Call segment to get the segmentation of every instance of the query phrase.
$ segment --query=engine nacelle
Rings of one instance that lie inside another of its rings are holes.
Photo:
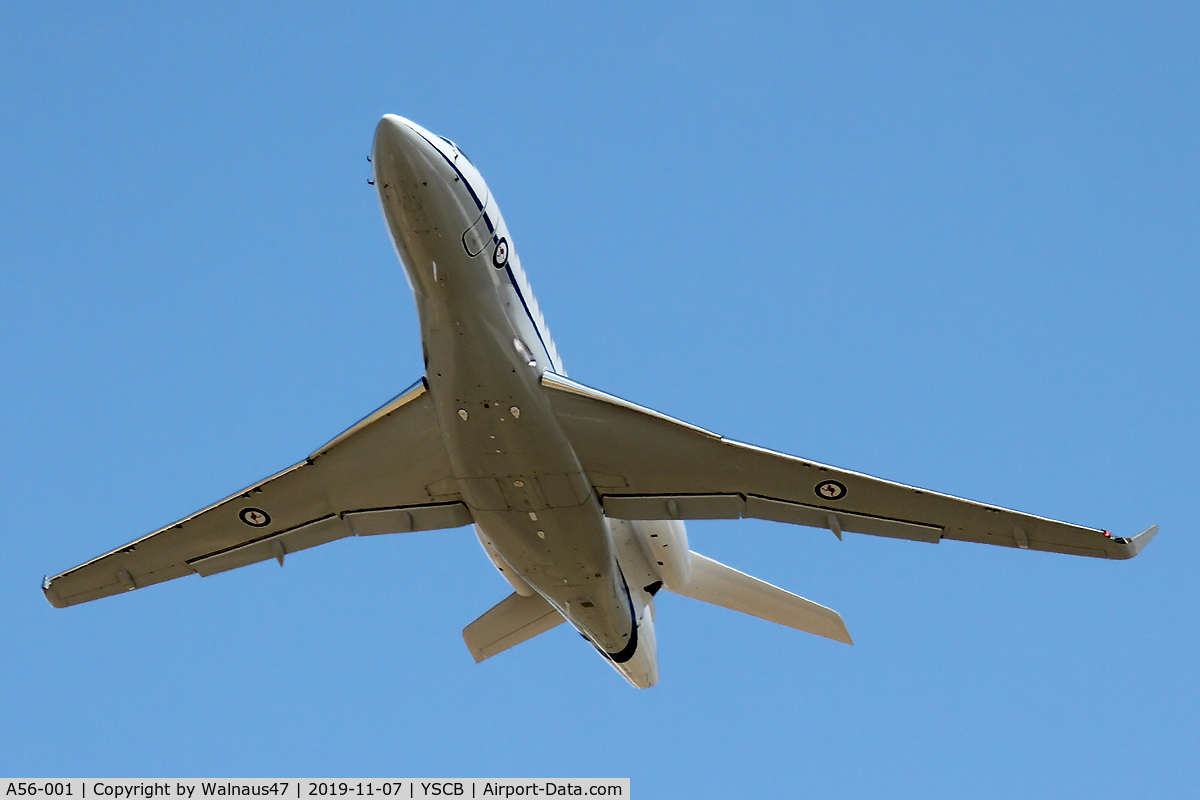
[[[626,520],[606,518],[616,558],[635,603],[649,602],[653,596],[650,592],[656,592],[662,582],[661,575],[657,567],[651,565],[632,523]],[[645,598],[637,598],[642,594],[646,594]]]
[[[494,565],[512,587],[517,594],[526,597],[532,596],[536,592],[504,559],[481,527],[476,522],[474,529],[482,547]]]
[[[677,520],[638,520],[631,522],[637,541],[642,548],[651,568],[656,572],[668,589],[677,589],[687,585],[691,577],[690,551],[684,522]]]
[[[655,615],[654,595],[664,583],[657,567],[648,563],[643,546],[638,541],[639,537],[630,521],[617,519],[606,519],[619,568],[628,587],[637,626],[638,646],[633,658],[617,666],[619,672],[636,687],[643,688],[653,686],[658,680],[657,649],[654,621]]]

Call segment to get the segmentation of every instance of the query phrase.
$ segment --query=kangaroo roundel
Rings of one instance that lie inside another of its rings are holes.
[[[265,511],[255,508],[246,508],[240,512],[239,517],[244,523],[252,527],[264,527],[270,524],[271,518]]]
[[[821,482],[816,486],[815,490],[818,496],[830,500],[839,500],[846,496],[847,492],[845,485],[838,481],[832,480]]]
[[[509,255],[509,246],[506,238],[501,237],[497,243],[492,255],[493,265],[498,269],[503,268],[507,263]]]

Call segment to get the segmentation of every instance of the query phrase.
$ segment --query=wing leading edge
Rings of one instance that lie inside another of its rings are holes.
[[[439,436],[424,378],[308,457],[304,461],[171,525],[43,582],[43,592],[54,607],[70,606],[195,573],[206,576],[272,558],[282,561],[287,554],[348,536],[406,532],[463,526],[472,523],[472,515],[454,492],[453,474]]]
[[[844,470],[733,441],[548,372],[542,381],[563,428],[600,496],[606,516],[630,520],[758,518],[832,530],[839,538],[844,531],[933,543],[949,539],[1101,558],[1125,559],[1134,557],[1157,532],[1157,525],[1132,538],[1117,538],[1103,530],[1083,527],[971,501]]]

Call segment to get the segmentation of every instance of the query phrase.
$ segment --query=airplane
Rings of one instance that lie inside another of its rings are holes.
[[[42,582],[43,593],[55,608],[74,605],[194,574],[208,576],[274,558],[282,566],[287,555],[342,538],[472,526],[484,551],[513,592],[463,630],[464,642],[478,663],[567,621],[634,687],[649,688],[658,682],[654,597],[662,589],[847,644],[854,643],[840,614],[690,550],[685,520],[754,518],[827,529],[840,539],[848,532],[931,543],[947,539],[1099,558],[1128,559],[1138,554],[1158,531],[1156,525],[1130,538],[928,491],[737,442],[569,379],[494,197],[479,171],[455,143],[397,115],[385,115],[377,125],[370,159],[375,187],[388,230],[416,300],[426,373],[402,393],[297,464],[160,530]]]

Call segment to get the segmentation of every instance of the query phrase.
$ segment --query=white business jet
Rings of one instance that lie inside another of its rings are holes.
[[[404,392],[296,465],[165,528],[43,582],[44,594],[55,607],[70,606],[195,573],[205,576],[286,555],[340,538],[473,526],[480,544],[514,592],[465,628],[464,640],[479,662],[568,620],[631,685],[645,688],[658,682],[653,597],[662,589],[849,644],[850,636],[839,614],[690,550],[683,520],[757,518],[827,529],[934,543],[949,539],[1101,558],[1131,559],[1154,537],[1157,525],[1131,538],[964,500],[742,444],[570,380],[543,319],[495,199],[477,169],[454,143],[392,114],[377,125],[372,156],[374,182],[389,232],[415,292],[427,374]]]

